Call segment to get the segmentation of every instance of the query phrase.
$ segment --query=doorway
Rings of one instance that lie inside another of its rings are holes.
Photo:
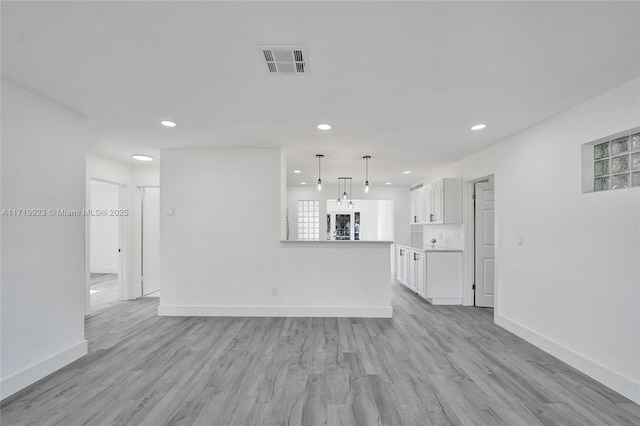
[[[473,195],[474,207],[474,230],[473,234],[474,248],[474,282],[473,287],[474,293],[474,306],[481,307],[494,307],[495,289],[495,228],[494,183],[492,179],[482,180],[473,183],[474,189]]]
[[[141,187],[142,209],[141,219],[142,223],[141,266],[141,274],[142,296],[160,297],[160,275],[159,271],[160,267],[160,187]]]
[[[121,291],[123,278],[122,269],[122,261],[123,215],[117,214],[122,211],[120,203],[123,187],[116,183],[91,179],[89,193],[90,212],[89,216],[89,259],[88,306],[87,313],[95,313],[123,299]]]

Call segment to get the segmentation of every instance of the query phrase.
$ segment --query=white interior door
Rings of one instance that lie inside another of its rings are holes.
[[[475,184],[475,306],[484,307],[494,307],[495,266],[494,257],[495,256],[494,207],[494,187],[493,182],[480,182]]]
[[[160,291],[159,281],[160,235],[160,191],[158,187],[143,187],[142,214],[142,295],[148,295]]]

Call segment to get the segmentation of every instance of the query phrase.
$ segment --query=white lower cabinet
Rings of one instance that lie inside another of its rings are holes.
[[[462,251],[431,250],[421,250],[405,246],[396,246],[396,279],[434,305],[457,305],[462,304]]]
[[[407,248],[396,247],[396,279],[402,283],[408,286],[408,262],[409,254]]]
[[[458,305],[462,304],[462,252],[428,251],[426,253],[426,300],[435,305]]]
[[[414,252],[411,258],[413,261],[412,267],[413,267],[415,290],[421,296],[425,297],[426,284],[425,279],[425,270],[426,266],[425,257],[425,253],[418,252]]]

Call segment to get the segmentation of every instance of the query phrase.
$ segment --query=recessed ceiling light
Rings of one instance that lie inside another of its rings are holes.
[[[331,129],[331,125],[327,124],[318,124],[317,127],[318,129],[323,130],[327,130]]]
[[[306,185],[306,182],[300,182],[301,185]]]
[[[141,154],[136,154],[132,156],[133,159],[146,162],[153,161],[153,157],[147,155]]]
[[[480,130],[486,128],[486,124],[478,124],[471,127],[471,130]]]
[[[299,174],[302,172],[299,170],[293,170],[293,173]]]
[[[163,126],[170,127],[176,127],[176,123],[171,121],[163,120],[165,121],[161,121],[161,123]]]
[[[389,182],[385,182],[385,185],[390,185],[393,183]]]
[[[403,174],[409,174],[412,172],[410,171],[403,171]]]

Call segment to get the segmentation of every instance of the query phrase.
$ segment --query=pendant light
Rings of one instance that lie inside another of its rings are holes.
[[[321,159],[325,156],[321,154],[317,154],[316,156],[318,159],[318,176],[317,187],[318,191],[321,191],[322,190],[321,171]]]
[[[371,157],[372,156],[367,155],[362,157],[365,159],[366,165],[366,176],[365,185],[365,193],[367,194],[369,193],[369,189],[368,170],[368,162]]]
[[[348,198],[348,194],[346,190],[347,188],[347,179],[350,179],[345,177],[346,178],[342,178],[344,181],[344,192],[342,194],[342,199],[345,200]]]

